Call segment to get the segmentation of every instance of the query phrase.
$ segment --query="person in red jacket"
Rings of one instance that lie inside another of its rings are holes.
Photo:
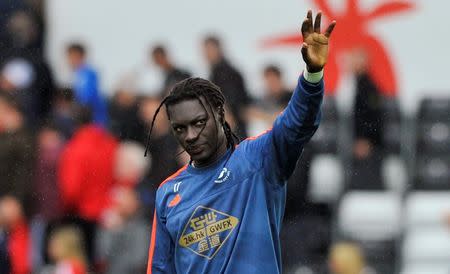
[[[31,273],[30,247],[31,243],[30,233],[27,222],[26,222],[22,207],[18,199],[13,196],[8,195],[0,198],[0,231],[6,232],[6,254],[9,265],[9,274],[27,274]]]
[[[67,144],[62,153],[59,164],[58,177],[59,188],[65,213],[77,218],[75,222],[82,227],[86,237],[86,244],[89,258],[91,263],[93,258],[93,249],[94,237],[97,224],[100,220],[103,212],[109,205],[110,192],[114,183],[113,175],[115,158],[118,142],[114,137],[103,128],[91,122],[91,114],[88,108],[78,106],[75,112],[75,120],[79,125],[79,127]]]

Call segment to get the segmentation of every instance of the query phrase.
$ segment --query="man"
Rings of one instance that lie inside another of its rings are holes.
[[[149,242],[143,239],[149,239],[148,230],[149,225],[140,214],[140,209],[141,205],[139,199],[138,194],[133,188],[125,187],[119,187],[115,189],[113,197],[113,205],[109,213],[114,221],[104,224],[97,234],[98,240],[96,244],[97,255],[105,264],[105,274],[129,274],[144,273],[146,266],[146,251],[148,250]],[[142,158],[142,153],[138,155]]]
[[[171,135],[170,126],[165,115],[159,115],[155,121],[155,129],[152,133],[152,145],[148,151],[152,159],[150,167],[146,171],[145,179],[140,183],[138,188],[143,204],[145,215],[151,219],[153,215],[155,198],[155,192],[161,182],[170,175],[177,171],[182,165],[174,155],[176,155],[179,148],[175,138]],[[150,125],[156,109],[157,109],[160,103],[160,98],[150,97],[143,97],[139,105],[139,118],[142,124]]]
[[[77,106],[75,108],[74,115],[78,128],[73,135],[64,148],[59,160],[57,173],[58,185],[63,206],[63,210],[68,222],[77,223],[85,233],[86,239],[86,248],[88,252],[88,258],[92,262],[94,255],[95,230],[97,225],[101,220],[105,209],[109,206],[110,202],[109,195],[112,190],[114,181],[114,169],[115,157],[118,145],[118,141],[108,132],[100,126],[93,123],[90,109],[86,107]]]
[[[86,51],[83,45],[75,43],[68,46],[67,51],[67,55],[68,63],[75,73],[75,76],[73,88],[75,95],[76,102],[91,109],[93,116],[93,121],[97,124],[104,126],[107,124],[107,109],[106,104],[98,89],[98,81],[97,74],[86,62]]]
[[[271,125],[278,115],[287,105],[292,95],[292,91],[286,88],[282,78],[281,71],[276,65],[268,65],[263,69],[264,89],[265,92],[263,98],[252,103],[246,110],[246,120],[248,124],[248,131],[252,136],[254,132],[261,132],[261,128],[266,129]]]
[[[153,47],[152,54],[152,58],[154,63],[164,72],[165,78],[163,88],[162,92],[165,96],[175,84],[180,81],[190,77],[190,73],[175,66],[170,59],[165,48],[160,45]]]
[[[384,188],[381,173],[382,154],[383,146],[382,142],[383,130],[383,99],[379,88],[368,73],[369,67],[369,60],[365,51],[361,49],[357,49],[352,52],[350,61],[352,72],[355,78],[355,87],[356,91],[353,112],[354,129],[353,160],[352,165],[353,175],[348,186],[353,189],[380,190]]]
[[[10,195],[0,196],[0,244],[4,246],[0,246],[0,270],[8,269],[7,272],[2,272],[0,273],[19,274],[26,274],[31,273],[30,257],[31,243],[30,230],[28,226],[21,202],[15,197]]]
[[[32,192],[30,188],[30,183],[33,178],[33,168],[36,150],[32,136],[28,132],[25,125],[25,119],[18,102],[10,94],[6,93],[0,92],[0,183],[0,196],[10,195],[18,199],[24,208],[25,214],[29,217],[33,209],[31,204]]]
[[[288,103],[292,94],[291,90],[287,89],[283,80],[280,68],[274,65],[269,65],[265,67],[263,74],[266,90],[265,101],[275,106],[281,106],[285,107]]]
[[[286,181],[291,174],[301,153],[303,145],[311,138],[318,126],[323,92],[323,70],[328,54],[328,40],[336,22],[331,23],[324,33],[320,33],[321,13],[317,15],[313,26],[312,12],[310,10],[302,25],[303,43],[301,52],[307,68],[299,80],[298,85],[288,106],[273,124],[273,128],[257,137],[252,137],[237,145],[237,140],[224,118],[224,96],[216,85],[199,78],[191,78],[178,83],[163,102],[174,134],[180,144],[191,157],[191,162],[170,177],[160,185],[157,193],[147,273],[281,273],[281,257],[279,236],[286,196]]]
[[[218,38],[213,36],[209,36],[204,41],[204,53],[207,61],[210,66],[210,73],[209,80],[218,86],[219,86],[226,99],[232,115],[236,121],[236,130],[239,137],[246,137],[247,133],[246,124],[243,118],[245,108],[249,103],[250,99],[246,89],[243,77],[228,61],[225,57],[221,44]]]

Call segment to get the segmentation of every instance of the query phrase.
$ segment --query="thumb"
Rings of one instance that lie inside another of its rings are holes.
[[[308,47],[308,44],[304,42],[303,44],[302,42],[302,46],[301,51],[303,59],[306,62],[304,63],[308,63],[309,60],[308,59],[307,51]]]

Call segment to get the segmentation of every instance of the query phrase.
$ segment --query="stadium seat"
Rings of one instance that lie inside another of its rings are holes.
[[[449,274],[450,272],[450,268],[449,264],[435,265],[437,264],[411,264],[413,265],[408,265],[403,267],[400,273],[401,274]]]
[[[338,112],[336,104],[335,98],[327,96],[325,96],[322,105],[322,118],[328,120],[338,120]]]
[[[396,241],[401,231],[401,196],[395,193],[386,191],[369,192],[357,191],[353,191],[344,195],[339,208],[338,217],[338,230],[341,237],[355,241],[359,243],[363,249],[369,266],[375,269],[377,273],[383,273],[390,274],[394,273],[394,268],[396,257]]]
[[[338,227],[342,234],[358,240],[367,241],[381,241],[395,239],[399,234],[401,230],[401,201],[400,196],[390,192],[381,191],[375,192],[353,191],[344,195],[339,208],[338,217]]]
[[[450,123],[438,122],[424,122],[419,125],[418,134],[418,152],[434,155],[438,155],[448,153],[450,150]],[[446,115],[450,116],[450,112]]]
[[[446,98],[426,98],[421,101],[419,110],[418,117],[420,121],[437,121],[450,122],[450,99]]]
[[[381,170],[382,175],[382,179],[387,190],[389,190],[400,194],[404,192],[407,188],[407,179],[408,181],[406,166],[405,162],[398,156],[394,155],[390,155],[383,159]]]
[[[349,178],[346,185],[347,189],[353,190],[366,191],[381,191],[386,190],[386,185],[385,185],[382,177],[382,173],[383,153],[379,150],[374,150],[369,157],[362,159],[353,159],[352,164],[351,176]]]
[[[408,231],[402,245],[402,257],[403,265],[416,264],[441,264],[450,263],[450,228],[443,226],[440,227],[432,228],[415,229]]]
[[[429,192],[417,191],[408,195],[405,202],[405,224],[407,229],[434,227],[439,226],[444,224],[444,220],[450,213],[450,191],[442,192]]]
[[[343,183],[344,171],[341,163],[335,155],[329,154],[319,154],[313,158],[311,165],[309,179],[310,177],[310,186],[308,190],[309,201],[316,203],[326,203],[328,204],[336,202],[343,189]]]
[[[321,122],[319,128],[313,137],[311,141],[311,146],[315,152],[320,153],[337,153],[337,149],[338,145],[337,141],[338,135],[338,113],[336,103],[334,98],[330,97],[325,97],[322,106],[322,117]]]
[[[397,99],[385,98],[383,100],[383,119],[384,123],[383,136],[383,144],[385,148],[386,152],[390,153],[399,154],[401,147],[401,137],[402,139],[401,130],[402,132],[401,124],[402,120],[399,106]]]
[[[337,122],[333,121],[322,120],[318,129],[311,140],[311,145],[314,151],[318,153],[337,153],[337,135],[338,129]]]
[[[383,114],[384,120],[393,121],[400,121],[401,119],[401,115],[400,108],[398,102],[399,101],[395,98],[384,97],[383,100],[382,104],[383,110]]]
[[[419,152],[418,159],[416,165],[416,180],[415,189],[420,190],[450,190],[450,151],[448,155],[436,156],[424,155]]]
[[[388,153],[399,154],[401,150],[401,123],[399,122],[386,121],[384,124],[383,134],[382,139],[383,137],[383,144],[386,152]]]
[[[419,111],[417,117],[417,136],[416,155],[414,188],[418,190],[450,190],[450,99],[434,98],[424,98],[421,102]]]

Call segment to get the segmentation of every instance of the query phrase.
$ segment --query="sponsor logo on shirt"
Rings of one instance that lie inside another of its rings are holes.
[[[230,176],[230,172],[227,168],[223,168],[218,177],[214,182],[217,183],[222,183],[226,181],[229,177]]]
[[[211,208],[209,208],[202,206],[198,206],[193,213],[188,221],[178,242],[183,247],[187,248],[198,255],[208,259],[212,259],[217,254],[219,250],[225,243],[239,222],[237,218]]]

